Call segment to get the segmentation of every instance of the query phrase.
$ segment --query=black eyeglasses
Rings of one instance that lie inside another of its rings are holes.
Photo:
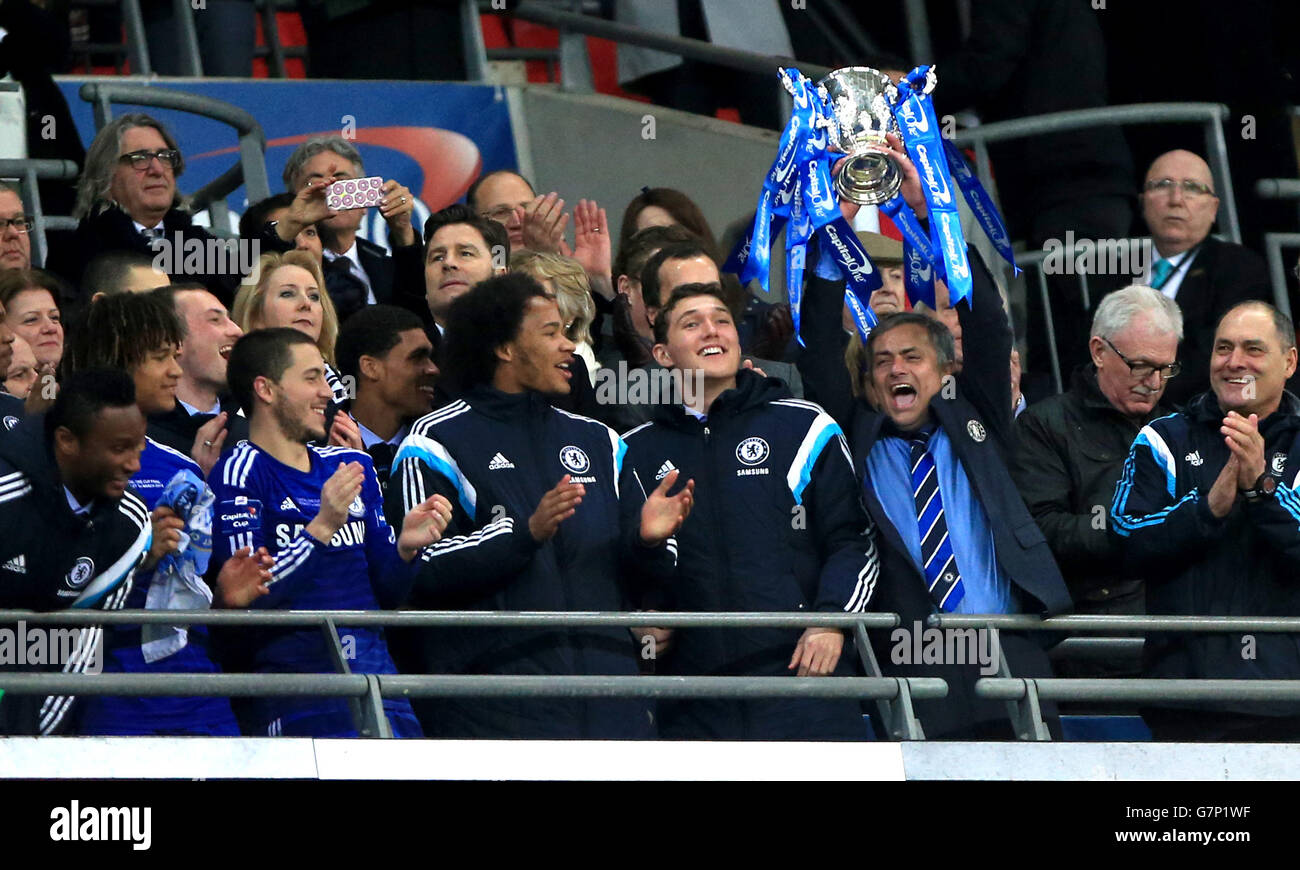
[[[18,233],[23,234],[30,232],[34,225],[32,219],[23,217],[8,219],[0,218],[0,235],[8,228],[11,227]]]
[[[1185,196],[1196,197],[1207,195],[1214,195],[1212,188],[1202,183],[1188,179],[1179,181],[1168,177],[1149,181],[1144,184],[1144,190],[1148,192],[1157,192],[1168,194],[1176,187],[1180,188]]]
[[[1132,376],[1139,380],[1145,380],[1158,371],[1162,381],[1166,381],[1178,375],[1181,370],[1181,363],[1176,361],[1164,366],[1158,366],[1148,363],[1140,363],[1132,361],[1116,348],[1109,338],[1103,337],[1103,340],[1107,345],[1128,367]]]
[[[128,164],[137,171],[145,171],[151,164],[155,157],[165,166],[176,169],[180,161],[180,151],[173,149],[161,149],[156,151],[142,150],[127,153],[122,155],[118,158],[120,162]]]

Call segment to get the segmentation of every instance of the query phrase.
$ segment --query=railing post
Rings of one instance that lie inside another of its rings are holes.
[[[243,178],[247,199],[250,204],[256,203],[270,196],[269,185],[266,169],[263,144],[255,132],[248,132],[239,137],[240,158],[243,170]]]
[[[1282,258],[1281,247],[1285,244],[1300,244],[1300,234],[1288,233],[1268,233],[1264,236],[1266,256],[1273,290],[1275,306],[1289,317],[1291,316],[1291,308],[1287,291],[1285,263]]]
[[[95,124],[97,132],[109,123],[113,118],[111,100],[106,92],[97,86],[91,85],[94,90],[93,111]]]
[[[142,18],[139,0],[123,0],[122,9],[127,41],[128,56],[132,75],[151,76],[152,71]],[[97,128],[104,125],[96,118]]]
[[[1043,718],[1036,688],[1032,680],[1024,679],[1025,692],[1022,700],[1006,702],[1009,716],[1018,740],[1051,741],[1051,735]],[[994,647],[998,655],[998,677],[1013,679],[1003,650],[999,630],[995,628],[985,628],[990,632]]]
[[[1042,262],[1039,261],[1037,271],[1038,282],[1043,306],[1049,352],[1051,359],[1051,370],[1055,387],[1058,394],[1064,392],[1063,382],[1054,327],[1054,318],[1050,294]],[[1034,366],[1039,366],[1039,361],[1033,361]]]
[[[179,33],[181,64],[186,76],[199,77],[203,74],[191,0],[173,0],[173,13]]]
[[[280,41],[276,12],[277,0],[262,0],[262,13],[264,38],[268,51],[268,65],[273,78],[283,79],[287,77],[284,51]]]
[[[33,221],[32,256],[32,263],[44,266],[47,253],[47,243],[45,231],[45,221],[40,196],[37,175],[34,169],[29,168],[24,171],[22,183],[25,195],[25,209]]]
[[[894,711],[893,718],[888,725],[891,736],[897,740],[921,741],[926,739],[922,726],[915,714],[911,696],[910,681],[906,678],[898,678],[897,682],[898,688],[898,696],[892,706]]]
[[[335,624],[331,618],[325,617],[320,626],[324,636],[326,645],[337,673],[348,675],[352,673],[341,645]],[[358,698],[349,698],[348,702],[358,734],[363,737],[375,737],[380,735],[372,729],[372,717],[367,711],[367,705]]]
[[[585,34],[562,26],[559,30],[559,42],[561,90],[571,93],[592,93],[594,89],[594,81],[588,54]],[[575,0],[573,10],[577,13],[581,13],[581,0]]]
[[[461,0],[461,18],[463,51],[465,59],[467,80],[473,82],[485,82],[488,77],[489,66],[481,29],[480,16],[476,0]]]
[[[904,9],[908,35],[909,49],[912,56],[912,66],[934,62],[925,0],[904,0]]]
[[[914,712],[909,685],[906,679],[898,679],[899,693],[897,698],[893,700],[882,698],[876,700],[876,705],[883,725],[894,740],[925,740],[924,731]],[[864,671],[868,677],[881,678],[883,676],[863,622],[854,625],[855,640]]]
[[[1230,241],[1240,245],[1242,240],[1229,164],[1225,137],[1221,121],[1227,113],[1227,108],[1221,106],[1220,116],[1206,121],[1207,148],[1209,152],[1221,203],[1226,209],[1223,221],[1225,231]]]
[[[385,713],[379,674],[366,674],[367,692],[361,704],[364,720],[364,727],[358,730],[364,736],[371,736],[379,738],[390,739],[394,737],[392,730]]]

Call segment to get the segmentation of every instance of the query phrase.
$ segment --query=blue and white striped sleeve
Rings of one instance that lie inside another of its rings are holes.
[[[1167,441],[1168,429],[1149,423],[1140,432],[1133,444],[1116,487],[1110,513],[1111,526],[1129,563],[1135,566],[1156,562],[1166,564],[1168,559],[1178,559],[1200,551],[1221,534],[1224,523],[1210,513],[1205,493],[1194,487],[1179,495],[1176,456]]]

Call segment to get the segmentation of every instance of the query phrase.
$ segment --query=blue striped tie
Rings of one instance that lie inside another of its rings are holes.
[[[942,496],[939,489],[935,462],[927,447],[935,430],[933,426],[911,435],[910,443],[912,484],[917,514],[923,572],[931,597],[943,612],[953,612],[964,596],[964,587],[952,548],[945,517]]]

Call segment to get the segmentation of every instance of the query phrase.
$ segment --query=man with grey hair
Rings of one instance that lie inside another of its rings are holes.
[[[340,136],[319,136],[308,139],[291,154],[282,173],[285,189],[297,197],[286,214],[261,236],[272,249],[292,250],[297,235],[306,226],[315,223],[323,246],[323,266],[327,287],[342,322],[368,304],[395,304],[421,314],[424,308],[423,248],[411,222],[415,198],[407,188],[391,178],[385,181],[379,210],[387,225],[392,257],[379,245],[360,237],[359,231],[367,209],[332,211],[325,206],[321,189],[337,181],[365,177],[361,155],[353,144]]]
[[[1150,287],[1133,285],[1106,295],[1096,309],[1089,342],[1090,360],[1074,370],[1069,391],[1030,406],[1017,420],[1018,448],[1012,457],[1011,472],[1025,501],[1054,554],[1079,612],[1093,614],[1139,614],[1144,612],[1143,577],[1124,566],[1119,544],[1107,531],[1106,512],[1132,442],[1144,425],[1168,412],[1159,404],[1169,379],[1178,374],[1177,347],[1183,333],[1183,319],[1176,303]],[[1136,662],[1117,660],[1103,665],[1101,673],[1136,671]]]
[[[229,305],[241,277],[237,258],[225,255],[213,258],[206,255],[216,237],[205,228],[195,225],[185,209],[175,181],[184,170],[184,161],[177,142],[160,122],[143,113],[128,113],[109,122],[98,133],[87,152],[84,170],[79,181],[74,216],[81,220],[72,237],[49,253],[48,267],[75,285],[82,281],[88,263],[109,251],[132,251],[155,259],[163,243],[173,246],[174,256],[163,258],[176,270],[168,273],[173,281],[198,281]],[[197,240],[206,256],[194,259],[180,254],[190,240]]]

